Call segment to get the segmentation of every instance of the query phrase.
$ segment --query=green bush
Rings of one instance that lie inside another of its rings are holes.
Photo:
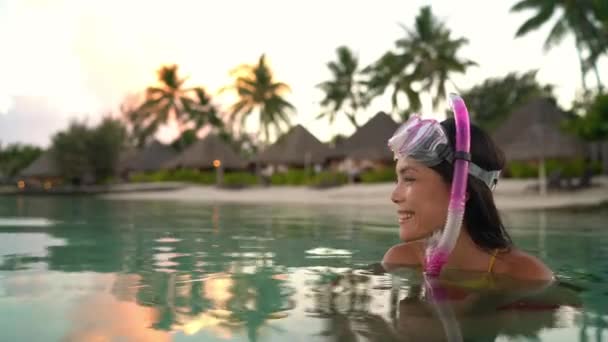
[[[571,160],[567,160],[549,159],[545,161],[546,174],[549,175],[560,169],[563,177],[581,177],[583,174],[585,169],[584,158],[578,158]],[[539,166],[535,163],[517,162],[513,161],[507,165],[508,175],[513,178],[533,178],[538,177]],[[594,174],[597,174],[601,172],[601,162],[593,162],[590,166]]]
[[[507,166],[507,173],[510,177],[515,178],[527,178],[536,177],[538,174],[538,167],[524,162],[520,162],[512,161]]]
[[[602,173],[603,171],[602,161],[596,161],[591,163],[591,167],[593,174],[597,175]]]
[[[337,186],[345,184],[348,182],[348,178],[345,173],[341,173],[329,171],[324,171],[314,175],[308,184],[314,187],[324,188],[333,186]]]
[[[327,187],[342,185],[347,183],[348,181],[346,174],[330,171],[325,171],[317,173],[299,169],[293,169],[286,172],[276,173],[270,177],[270,185],[291,185],[298,186]]]
[[[241,187],[255,185],[258,183],[258,179],[256,175],[246,172],[231,172],[229,173],[225,173],[223,177],[223,186],[228,187]]]
[[[216,176],[215,171],[201,171],[189,169],[178,169],[180,170],[170,171],[163,170],[150,173],[139,173],[131,175],[130,180],[133,182],[169,182],[167,181],[184,182],[202,184],[210,185],[216,183]]]
[[[137,173],[130,175],[129,180],[130,181],[136,183],[157,182],[161,180],[158,180],[158,173]]]
[[[395,170],[387,167],[383,167],[383,168],[367,171],[361,174],[361,181],[364,183],[373,183],[394,182],[396,179]]]
[[[314,175],[312,172],[304,170],[295,169],[291,170],[286,171],[288,172],[274,173],[270,178],[270,183],[273,185],[306,185],[313,179]]]
[[[145,177],[147,175],[148,180],[147,181],[153,182],[157,182],[170,181],[174,180],[172,172],[166,170],[162,170],[157,172],[144,174]]]
[[[170,181],[188,182],[201,184],[208,185],[216,184],[216,171],[201,171],[190,169],[179,169],[174,171],[171,177]]]
[[[309,185],[321,187],[325,187],[335,185],[339,185],[347,183],[347,179],[346,175],[342,173],[324,172],[316,174],[302,170],[293,169],[286,172],[273,174],[270,180],[272,185]],[[171,171],[161,171],[150,173],[143,173],[133,174],[130,179],[133,182],[157,182],[172,181],[193,183],[211,185],[216,184],[216,171],[201,171],[186,169]],[[252,173],[244,172],[226,172],[223,176],[223,186],[228,187],[238,187],[249,186],[258,184],[258,177]]]

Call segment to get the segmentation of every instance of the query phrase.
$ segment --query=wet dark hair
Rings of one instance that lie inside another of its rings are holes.
[[[477,178],[469,174],[467,181],[468,200],[466,200],[464,221],[467,231],[476,245],[489,252],[496,249],[509,249],[512,245],[512,241],[503,224],[495,204],[492,192],[486,184]],[[487,171],[496,170],[502,170],[505,164],[504,154],[493,141],[491,137],[476,125],[471,124],[470,129],[471,140],[470,149],[472,162]],[[451,163],[444,161],[438,165],[431,168],[440,174],[443,179],[447,184],[451,184],[454,169]],[[456,128],[454,119],[450,118],[443,121],[441,125],[449,140],[450,146],[455,146]]]

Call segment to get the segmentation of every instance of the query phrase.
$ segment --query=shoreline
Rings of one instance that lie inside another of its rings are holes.
[[[314,205],[326,206],[330,205],[378,207],[392,207],[390,196],[394,187],[394,183],[366,184],[354,184],[324,189],[317,189],[301,186],[278,186],[262,187],[258,186],[239,189],[230,189],[182,183],[168,183],[133,183],[99,187],[78,191],[36,192],[2,191],[0,195],[11,196],[90,196],[110,200],[175,201],[210,203],[256,204]],[[572,208],[591,208],[608,204],[608,176],[596,176],[593,181],[594,186],[585,189],[554,191],[550,192],[544,197],[529,189],[537,181],[533,179],[522,180],[514,179],[505,179],[500,182],[494,193],[496,204],[499,210],[526,210]]]
[[[258,204],[325,205],[367,206],[371,207],[393,206],[389,198],[395,184],[389,183],[380,184],[357,184],[325,189],[314,189],[306,187],[287,186],[257,187],[238,189],[225,189],[209,186],[186,185],[172,190],[131,192],[102,194],[98,197],[110,200],[141,200],[202,202],[209,203]],[[544,197],[527,189],[530,185],[534,184],[534,180],[504,180],[497,188],[494,194],[496,204],[499,210],[524,210],[593,207],[608,203],[608,177],[601,176],[594,179],[594,187],[579,190],[550,192]]]

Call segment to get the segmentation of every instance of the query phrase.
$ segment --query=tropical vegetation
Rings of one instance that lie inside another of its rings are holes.
[[[393,107],[398,110],[403,117],[407,117],[410,113],[419,111],[422,105],[420,95],[424,92],[431,94],[433,98],[433,105],[436,109],[446,97],[445,89],[448,82],[453,82],[450,76],[460,73],[465,73],[468,68],[477,65],[474,61],[458,56],[463,47],[468,44],[468,39],[461,37],[455,37],[445,23],[434,15],[429,5],[421,8],[413,27],[404,27],[405,36],[395,42],[395,50],[387,52],[377,61],[363,70],[369,75],[368,88],[373,97],[383,94],[387,88],[391,89],[391,96]],[[400,95],[405,95],[409,107],[403,107],[399,102]]]
[[[60,132],[53,136],[51,151],[56,164],[62,177],[70,182],[78,184],[84,181],[87,177],[91,178],[91,182],[102,182],[115,175],[120,160],[121,154],[124,150],[126,138],[126,129],[121,121],[110,117],[105,117],[99,125],[91,128],[80,122],[73,121],[66,131]]]
[[[571,1],[567,0],[520,0],[512,7],[511,12],[531,11],[534,13],[517,29],[516,37],[524,36],[539,29],[552,21],[552,26],[545,41],[544,49],[549,50],[560,43],[569,34],[573,35],[580,64],[582,86],[586,92],[589,89],[586,80],[587,73],[592,70],[595,76],[598,89],[602,90],[602,83],[597,65],[600,56],[608,52],[608,6],[604,0]]]
[[[536,71],[530,71],[520,74],[516,72],[512,72],[503,77],[489,78],[462,93],[462,97],[465,99],[472,121],[481,127],[489,131],[496,129],[508,116],[511,112],[531,99],[542,97],[547,98],[554,98],[552,85],[542,85],[536,79]]]
[[[26,167],[39,157],[42,153],[42,149],[36,146],[25,144],[20,144],[16,143],[14,144],[10,144],[4,147],[0,144],[0,183],[3,177],[5,181],[17,176],[18,172]]]
[[[289,100],[290,85],[276,77],[266,55],[262,54],[255,63],[240,65],[230,72],[233,82],[222,89],[233,93],[234,102],[221,107],[214,95],[201,85],[192,85],[176,64],[162,65],[157,71],[157,82],[135,95],[127,97],[121,108],[122,120],[105,118],[100,125],[92,128],[81,122],[72,122],[68,128],[53,137],[51,149],[65,179],[75,179],[89,173],[96,181],[113,176],[122,150],[142,147],[151,142],[165,125],[176,127],[176,138],[169,143],[178,151],[183,150],[209,131],[213,131],[245,157],[252,157],[290,127],[297,110]],[[390,98],[394,113],[404,118],[422,108],[421,94],[429,94],[433,99],[434,110],[440,107],[446,96],[446,86],[455,87],[465,98],[473,121],[490,132],[502,124],[515,108],[534,98],[541,97],[555,98],[553,85],[543,84],[536,79],[537,71],[514,72],[489,78],[467,89],[459,90],[453,76],[464,74],[478,64],[463,53],[468,39],[451,30],[443,19],[438,17],[429,6],[422,6],[411,24],[402,25],[403,35],[376,60],[368,65],[362,65],[357,52],[344,44],[335,49],[335,58],[326,63],[328,78],[315,86],[320,92],[318,119],[327,120],[331,126],[339,116],[345,118],[357,129],[368,108],[378,98]],[[516,0],[511,12],[523,12],[529,15],[516,30],[515,37],[522,37],[551,24],[550,30],[545,40],[544,49],[548,51],[569,35],[573,37],[578,53],[584,93],[579,96],[570,111],[571,115],[564,127],[587,141],[608,140],[608,96],[604,91],[598,67],[599,60],[608,55],[608,2],[599,0],[576,2],[561,0]],[[12,145],[0,149],[0,176],[12,177],[41,154],[41,148],[25,145]],[[315,183],[303,172],[275,176],[270,183]],[[388,180],[390,172],[378,171],[364,175],[366,181]],[[210,182],[213,177],[195,173],[176,176],[198,182]],[[318,183],[341,182],[341,176],[325,175]],[[586,75],[595,74],[597,89],[589,88]],[[254,120],[260,129],[249,133],[243,128]],[[152,178],[175,179],[175,174],[155,174]],[[240,176],[236,175],[225,178],[229,183]],[[338,136],[333,143],[338,143],[343,137]],[[252,183],[254,178],[248,179],[244,183]]]
[[[579,111],[580,115],[573,116],[572,119],[565,123],[566,128],[570,130],[582,138],[587,141],[601,141],[608,140],[608,93],[599,93],[595,95],[591,95],[575,103],[575,109]]]
[[[333,124],[338,113],[343,113],[350,122],[356,128],[360,128],[357,119],[357,115],[369,105],[370,100],[366,94],[367,89],[359,67],[359,62],[358,58],[352,50],[345,46],[341,46],[336,49],[337,60],[328,62],[327,66],[333,78],[317,85],[317,87],[323,91],[324,97],[320,103],[323,111],[317,118],[327,118],[330,124]]]
[[[266,55],[261,55],[257,63],[253,65],[244,64],[234,69],[231,73],[234,79],[234,84],[226,88],[235,91],[238,97],[237,102],[232,105],[229,110],[228,120],[231,126],[240,128],[244,126],[246,119],[255,112],[259,117],[259,126],[265,142],[269,144],[271,136],[270,132],[272,128],[277,136],[283,131],[290,127],[290,117],[295,110],[294,106],[289,102],[285,98],[286,93],[290,91],[289,86],[285,83],[276,80],[272,71],[266,60]]]
[[[185,88],[186,78],[180,77],[177,65],[166,65],[157,70],[158,84],[147,88],[145,92],[145,99],[139,106],[126,111],[125,116],[131,127],[131,132],[138,147],[144,146],[152,139],[162,125],[175,123],[180,133],[188,129],[197,130],[208,124],[215,127],[221,127],[222,123],[217,108],[213,103],[210,95],[201,87]],[[178,146],[182,148],[186,146]]]

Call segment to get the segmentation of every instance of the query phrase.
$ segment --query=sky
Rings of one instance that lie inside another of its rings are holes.
[[[103,115],[118,114],[120,104],[127,95],[142,91],[156,82],[156,70],[163,64],[178,64],[180,73],[188,77],[187,86],[203,86],[214,94],[231,82],[229,72],[242,63],[255,63],[264,52],[277,79],[290,85],[291,93],[286,97],[298,110],[292,118],[292,124],[302,124],[321,140],[326,141],[336,134],[350,135],[355,129],[342,117],[330,126],[326,120],[317,120],[322,94],[315,86],[331,77],[326,64],[335,58],[335,49],[342,44],[350,47],[357,55],[362,66],[368,65],[393,48],[395,41],[405,35],[401,25],[412,26],[421,6],[431,5],[434,14],[444,21],[456,37],[466,36],[471,42],[461,50],[460,57],[474,60],[480,65],[452,78],[459,89],[466,89],[490,77],[501,77],[512,71],[523,72],[537,68],[537,80],[555,85],[559,103],[567,109],[581,88],[579,64],[572,37],[568,37],[557,47],[546,53],[541,49],[550,26],[522,38],[514,39],[516,30],[530,14],[508,12],[515,1],[449,0],[425,1],[410,0],[310,1],[276,0],[180,0],[166,1],[114,0],[96,1],[74,0],[0,0],[0,141],[4,144],[18,142],[48,146],[52,135],[65,128],[72,119],[84,120],[94,125]],[[379,110],[391,111],[390,100],[385,96],[375,101],[358,120],[364,122]],[[442,118],[431,109],[429,96],[423,96],[423,116]],[[169,141],[175,133],[173,127],[164,127],[159,134],[160,140]],[[608,75],[608,61],[605,57],[599,64],[601,74]],[[218,104],[225,109],[230,105],[226,97],[216,96]],[[248,131],[254,132],[258,129],[253,118],[248,122]],[[588,83],[594,87],[593,75],[588,75]]]

